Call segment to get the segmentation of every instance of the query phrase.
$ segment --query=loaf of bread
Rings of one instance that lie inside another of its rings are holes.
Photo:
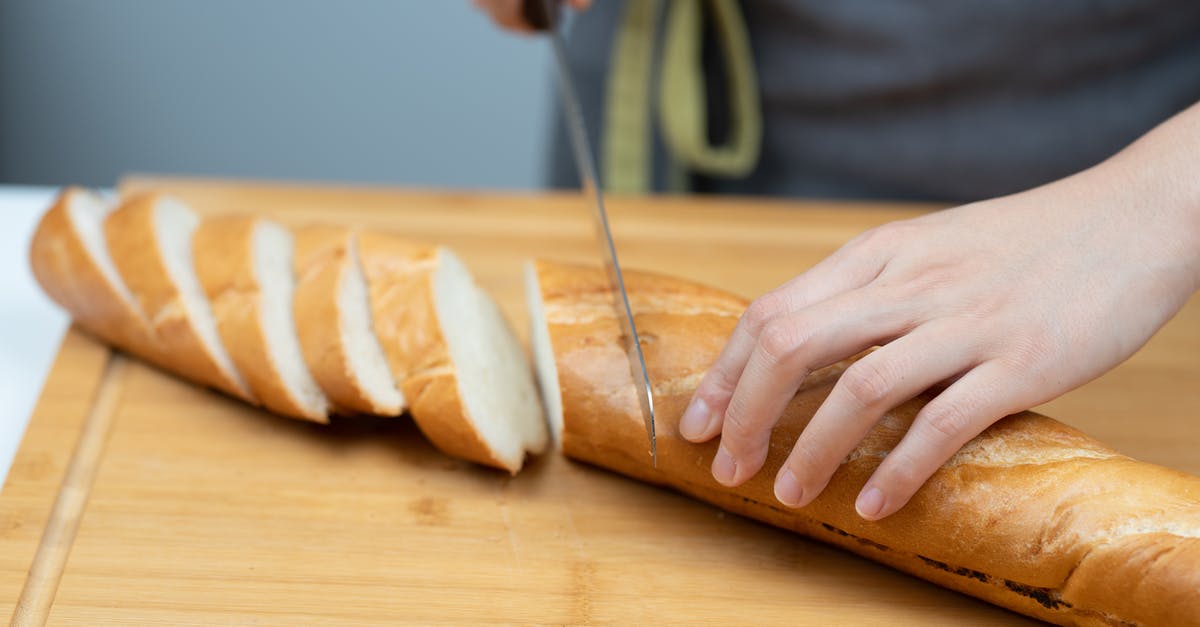
[[[805,382],[774,431],[767,465],[749,482],[737,488],[724,488],[711,477],[710,466],[716,443],[694,445],[677,436],[677,422],[705,370],[714,361],[747,303],[736,296],[682,280],[627,270],[625,277],[655,394],[659,465],[653,467],[606,280],[601,270],[539,262],[526,271],[534,352],[544,401],[567,456],[650,483],[672,488],[730,511],[821,540],[930,581],[1040,619],[1067,625],[1200,625],[1200,478],[1129,458],[1052,419],[1028,411],[1005,418],[974,439],[940,469],[901,512],[878,522],[864,521],[854,510],[855,496],[880,461],[899,440],[929,396],[922,396],[889,412],[841,466],[820,498],[802,509],[789,509],[773,498],[772,481],[798,435],[850,361],[814,373]]]
[[[331,413],[399,416],[407,409],[435,446],[449,454],[516,474],[528,453],[541,453],[548,438],[528,360],[500,311],[451,252],[386,235],[362,233],[347,228],[312,226],[292,231],[263,218],[248,216],[202,219],[178,200],[155,194],[138,195],[118,203],[78,188],[66,189],[39,223],[30,247],[32,272],[48,295],[71,314],[77,325],[105,342],[182,377],[282,415],[325,423]]]

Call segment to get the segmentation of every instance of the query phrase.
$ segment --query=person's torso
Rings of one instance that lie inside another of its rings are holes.
[[[966,200],[1014,192],[1065,176],[1105,159],[1163,120],[1200,99],[1200,3],[1193,0],[839,0],[758,0],[742,4],[754,47],[765,119],[763,160],[755,174],[728,190],[792,195],[906,197]]]
[[[921,198],[963,201],[1014,192],[1059,178],[1097,163],[1171,115],[1200,99],[1200,2],[1191,0],[846,0],[756,0],[740,3],[751,37],[762,101],[764,132],[761,160],[752,175],[737,180],[700,179],[700,190],[731,193],[827,197]],[[572,53],[583,72],[586,105],[592,114],[599,113],[612,30],[619,21],[620,3],[599,3],[577,23],[572,36]],[[567,169],[554,178],[558,184],[570,179]]]

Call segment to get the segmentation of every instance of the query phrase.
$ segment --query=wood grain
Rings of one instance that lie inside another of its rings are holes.
[[[65,336],[29,423],[0,495],[0,616],[12,616],[45,529],[76,444],[112,353],[107,348],[72,328]]]
[[[23,587],[13,617],[12,624],[21,627],[45,624],[82,518],[113,421],[128,358],[120,354],[113,354],[108,360],[102,373],[95,398],[89,403],[90,409],[85,420],[77,443]]]
[[[838,551],[555,456],[544,457],[515,478],[448,459],[431,448],[408,421],[340,420],[327,427],[276,418],[131,361],[124,375],[108,442],[49,615],[49,624],[393,624],[397,623],[698,624],[1019,624],[1027,620]],[[532,256],[596,260],[587,209],[576,195],[534,195],[236,184],[225,181],[134,179],[124,189],[168,189],[206,213],[264,212],[292,224],[319,221],[387,228],[456,249],[524,334],[520,265]],[[933,207],[675,198],[612,198],[610,214],[624,264],[678,274],[753,296],[795,275],[865,228]],[[1042,409],[1139,458],[1200,474],[1200,300],[1196,299],[1127,364]],[[0,613],[13,610],[104,368],[107,351],[73,330],[66,339],[0,498]]]

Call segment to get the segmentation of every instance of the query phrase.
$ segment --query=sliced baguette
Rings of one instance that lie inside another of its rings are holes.
[[[295,265],[297,280],[293,310],[304,358],[310,371],[338,413],[363,413],[396,417],[402,413],[405,401],[390,370],[372,326],[370,299],[357,254],[357,235],[351,230],[338,227],[311,226],[295,230]]]
[[[419,428],[436,447],[451,455],[517,473],[523,465],[526,453],[541,453],[547,446],[547,432],[526,354],[497,306],[476,284],[463,263],[447,249],[419,245],[397,237],[376,233],[364,233],[361,238],[361,256],[371,295],[376,331],[410,406],[410,412]]]
[[[148,321],[136,299],[120,276],[106,245],[103,226],[105,218],[116,207],[114,202],[84,189],[71,187],[63,190],[54,204],[41,219],[30,246],[30,264],[35,277],[48,295],[70,313],[79,326],[118,348],[163,366],[163,356],[156,343]]]
[[[104,223],[106,241],[117,270],[148,318],[167,368],[181,375],[251,403],[257,402],[221,341],[211,308],[197,277],[192,254],[192,237],[200,221],[191,210],[175,199],[157,194],[144,194],[129,199],[108,215]]]
[[[533,339],[543,391],[562,412],[550,420],[563,426],[562,445],[565,455],[651,483],[670,487],[728,510],[822,540],[938,584],[1047,621],[1073,625],[1200,625],[1200,478],[1125,457],[1065,425],[1030,411],[1011,416],[990,427],[945,464],[900,512],[880,522],[866,522],[854,512],[855,495],[886,454],[895,446],[929,396],[922,396],[889,412],[847,459],[817,500],[802,509],[788,509],[773,498],[773,479],[794,441],[851,361],[812,373],[788,407],[773,434],[767,466],[749,482],[732,490],[715,483],[709,469],[717,444],[693,445],[677,437],[677,422],[703,373],[716,358],[747,303],[743,299],[687,281],[627,270],[625,274],[655,391],[659,467],[653,468],[646,450],[644,430],[603,273],[598,269],[539,262],[530,269]]]
[[[252,217],[239,216],[205,219],[195,233],[193,252],[198,276],[216,318],[221,339],[252,392],[268,410],[284,415],[324,423],[328,422],[329,402],[310,373],[304,360],[293,317],[292,305],[295,288],[293,237],[289,231],[271,221]]]
[[[547,431],[525,353],[495,303],[476,285],[464,265],[448,250],[413,244],[388,235],[364,234],[366,253],[359,255],[359,236],[344,227],[310,227],[296,230],[293,250],[287,233],[268,221],[251,217],[216,218],[200,223],[191,211],[172,199],[151,194],[132,198],[110,214],[102,200],[72,189],[44,219],[30,251],[32,267],[48,293],[101,338],[152,361],[181,376],[287,415],[323,422],[330,412],[397,416],[407,407],[402,389],[411,396],[414,421],[435,445],[449,454],[517,473],[527,454],[545,450]],[[370,288],[364,274],[363,259],[370,269]]]

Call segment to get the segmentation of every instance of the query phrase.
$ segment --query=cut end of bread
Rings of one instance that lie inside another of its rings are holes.
[[[538,386],[554,446],[560,448],[563,428],[563,407],[557,367],[554,355],[536,262],[531,260],[526,263],[524,273],[526,298],[530,320],[530,341],[533,354]]]
[[[179,299],[192,324],[192,328],[201,342],[205,350],[215,362],[221,373],[231,381],[233,388],[231,392],[243,398],[254,401],[246,383],[220,339],[216,320],[207,297],[199,281],[193,261],[192,238],[199,223],[198,217],[187,206],[172,198],[164,196],[158,198],[154,208],[154,234],[162,257],[162,261],[172,283],[177,290]]]
[[[289,405],[305,418],[319,422],[326,422],[329,411],[329,402],[309,371],[303,357],[292,309],[296,280],[293,267],[294,251],[293,237],[287,230],[276,224],[265,220],[257,220],[255,224],[252,241],[254,272],[260,292],[259,310],[260,324],[270,356],[270,360],[290,401]]]
[[[547,444],[546,428],[526,355],[500,310],[488,295],[476,285],[468,270],[453,253],[446,249],[440,249],[434,280],[434,297],[436,312],[456,376],[458,393],[467,420],[495,459],[513,474],[521,468],[526,452],[536,454],[544,451]]]
[[[31,270],[47,294],[71,313],[78,325],[120,349],[158,363],[159,353],[141,305],[122,277],[106,242],[104,223],[115,207],[115,203],[106,197],[75,186],[63,190],[56,202],[42,218],[32,240],[29,251]]]
[[[64,192],[69,219],[89,256],[103,277],[124,301],[135,307],[136,300],[120,276],[106,244],[103,225],[105,219],[116,207],[116,202],[86,189],[72,188]]]
[[[337,294],[342,340],[349,366],[362,393],[372,406],[371,412],[381,415],[400,415],[406,404],[405,398],[398,388],[379,342],[374,332],[368,288],[359,259],[357,236],[351,235],[347,251],[347,261]]]

